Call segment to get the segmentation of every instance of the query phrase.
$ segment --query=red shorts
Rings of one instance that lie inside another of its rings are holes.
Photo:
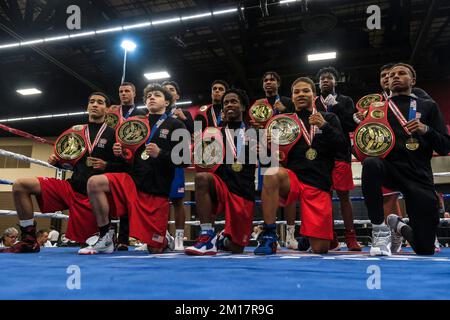
[[[301,222],[301,226],[300,233],[305,236],[310,237],[329,240],[333,240],[333,227],[332,202],[331,193],[316,188],[301,182],[293,171],[286,169],[289,175],[290,189],[287,199],[280,199],[280,206],[284,207],[298,200],[300,202]]]
[[[111,216],[116,217],[128,213],[130,228],[130,236],[138,239],[154,248],[163,248],[166,244],[165,238],[169,215],[169,202],[168,198],[153,195],[138,191],[132,177],[125,173],[106,173],[105,175],[109,181],[110,195],[109,193],[110,213]]]
[[[391,189],[384,187],[382,187],[382,192],[383,196],[388,196],[395,195],[400,196],[400,191],[395,191]]]
[[[221,178],[214,174],[213,175],[218,204],[212,211],[217,215],[223,212],[225,213],[225,227],[224,234],[230,237],[233,243],[244,247],[244,246],[248,245],[252,230],[254,202],[243,198],[229,191],[227,186]]]
[[[351,164],[344,161],[335,161],[335,165],[332,172],[332,189],[339,191],[349,191],[355,188],[354,184],[353,179]]]
[[[95,216],[93,215],[91,206],[88,197],[73,190],[69,182],[52,178],[40,177],[38,178],[41,189],[41,195],[36,197],[41,211],[44,213],[48,213],[65,210],[69,209],[69,217],[66,235],[68,239],[81,243],[85,243],[86,240],[98,232],[98,228]]]

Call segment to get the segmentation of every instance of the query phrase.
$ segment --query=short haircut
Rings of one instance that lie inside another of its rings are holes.
[[[393,69],[393,68],[398,66],[402,66],[408,69],[411,73],[414,79],[415,77],[416,79],[416,72],[413,66],[409,64],[400,62],[401,63],[397,63],[393,65],[391,69]]]
[[[130,82],[124,82],[119,86],[128,86],[132,87],[134,93],[135,92],[136,94],[136,88],[134,84]]]
[[[37,238],[43,235],[44,233],[48,233],[49,231],[45,229],[42,229],[36,232],[36,238]]]
[[[265,72],[261,79],[262,84],[263,83],[265,78],[269,75],[270,75],[277,80],[278,84],[281,85],[281,78],[279,74],[277,72],[273,71],[268,71],[266,72]]]
[[[335,80],[337,81],[338,79],[338,72],[334,67],[330,66],[322,68],[317,72],[317,73],[316,77],[319,81],[322,74],[328,73],[332,74]]]
[[[298,77],[293,83],[291,87],[291,91],[293,91],[293,88],[297,83],[302,82],[306,83],[310,85],[312,90],[315,96],[316,94],[316,87],[314,81],[307,77]]]
[[[17,234],[19,233],[17,229],[13,227],[8,227],[10,228],[5,229],[2,236],[4,237],[5,236],[11,236],[13,234],[19,235]]]
[[[106,94],[102,92],[94,92],[92,93],[91,93],[88,99],[88,101],[90,100],[92,96],[97,95],[104,97],[105,99],[106,106],[109,107],[111,104],[110,100]]]
[[[181,95],[180,88],[179,90],[179,85],[174,81],[164,81],[162,84],[163,87],[167,85],[170,85],[174,87],[175,88],[178,95]]]
[[[382,65],[380,68],[380,73],[385,70],[390,69],[388,70],[392,69],[392,67],[396,64],[394,63],[389,63]]]
[[[230,87],[228,83],[226,81],[222,80],[216,80],[211,84],[211,88],[216,84],[220,84],[224,86],[226,91],[227,90],[230,88]]]
[[[249,106],[250,102],[247,94],[246,91],[240,89],[234,88],[227,90],[222,97],[221,105],[222,104],[223,106],[223,103],[224,99],[227,94],[233,93],[237,95],[244,109],[245,112]]]
[[[172,95],[169,90],[168,90],[158,83],[150,83],[152,84],[148,84],[146,88],[144,90],[143,101],[145,105],[146,102],[148,93],[151,92],[158,91],[163,93],[166,101],[169,101],[170,104],[168,105],[172,105],[174,100],[173,96]]]

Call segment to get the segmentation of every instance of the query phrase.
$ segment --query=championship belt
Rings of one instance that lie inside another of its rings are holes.
[[[122,110],[121,106],[115,105],[109,108],[105,116],[105,122],[108,126],[114,128],[112,129],[116,129],[123,121],[123,117]]]
[[[116,140],[121,144],[123,151],[123,155],[125,159],[129,161],[134,158],[134,154],[139,147],[146,142],[149,136],[151,130],[146,116],[134,116],[136,117],[131,117],[121,123],[118,127],[116,131]]]
[[[194,140],[194,149],[193,153],[194,161],[195,168],[197,172],[209,172],[214,173],[223,162],[224,157],[225,153],[225,147],[223,143],[223,137],[220,128],[209,127],[204,130],[200,143]]]
[[[373,102],[379,102],[383,101],[383,96],[380,94],[370,94],[363,97],[357,102],[356,107],[360,112],[364,112],[368,110],[370,106]]]
[[[375,102],[371,104],[366,117],[355,130],[353,138],[353,143],[357,158],[361,161],[368,157],[374,157],[385,158],[395,145],[395,135],[388,122],[387,118],[388,106],[388,102]]]
[[[255,101],[255,102],[249,109],[249,115],[250,119],[254,121],[263,125],[264,125],[273,117],[274,113],[272,106],[271,106],[267,100],[268,99],[262,99]]]
[[[290,150],[301,137],[302,133],[301,126],[297,114],[281,114],[271,118],[266,125],[267,133],[274,141],[274,134],[273,130],[275,129],[279,130],[278,139],[278,150],[276,155],[279,160],[284,166],[287,162],[288,155]]]
[[[83,157],[86,152],[87,148],[86,138],[84,132],[87,125],[76,125],[62,133],[58,138],[55,143],[54,148],[54,153],[57,157],[60,164],[62,168],[69,170],[73,169],[77,162]]]

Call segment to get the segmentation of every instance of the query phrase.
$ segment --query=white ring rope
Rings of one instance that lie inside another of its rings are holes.
[[[60,211],[52,213],[45,213],[35,212],[34,215],[35,218],[54,218],[66,220],[69,219],[69,216],[64,214]],[[0,210],[0,217],[5,216],[16,216],[18,212],[14,211],[4,210]]]
[[[8,151],[1,149],[0,150],[0,156],[3,156],[31,163],[58,170],[70,171],[71,170],[66,170],[55,167],[44,161],[31,158],[24,155],[18,154]]]

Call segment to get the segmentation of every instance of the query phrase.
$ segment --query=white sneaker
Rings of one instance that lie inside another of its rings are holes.
[[[102,237],[100,237],[96,243],[85,248],[80,249],[77,253],[81,255],[100,254],[110,254],[114,252],[114,239],[115,233],[113,229],[111,229]]]
[[[291,249],[297,250],[298,248],[298,242],[295,237],[295,228],[287,228],[286,231],[286,248]]]
[[[386,219],[391,231],[391,252],[394,253],[399,253],[402,249],[403,236],[397,231],[398,227],[399,219],[400,219],[397,215],[393,214],[390,214]]]
[[[174,251],[175,249],[175,240],[173,236],[166,230],[166,235],[167,245],[164,251],[168,250],[169,251]]]
[[[174,250],[177,251],[184,251],[184,231],[183,233],[179,232],[176,232],[174,243]]]
[[[142,245],[135,248],[134,251],[143,251],[147,252],[148,251],[147,246],[148,245],[144,243],[143,245],[142,243]]]
[[[372,225],[373,230],[372,231],[372,244],[370,250],[370,256],[391,256],[391,234],[390,227],[386,225]]]

